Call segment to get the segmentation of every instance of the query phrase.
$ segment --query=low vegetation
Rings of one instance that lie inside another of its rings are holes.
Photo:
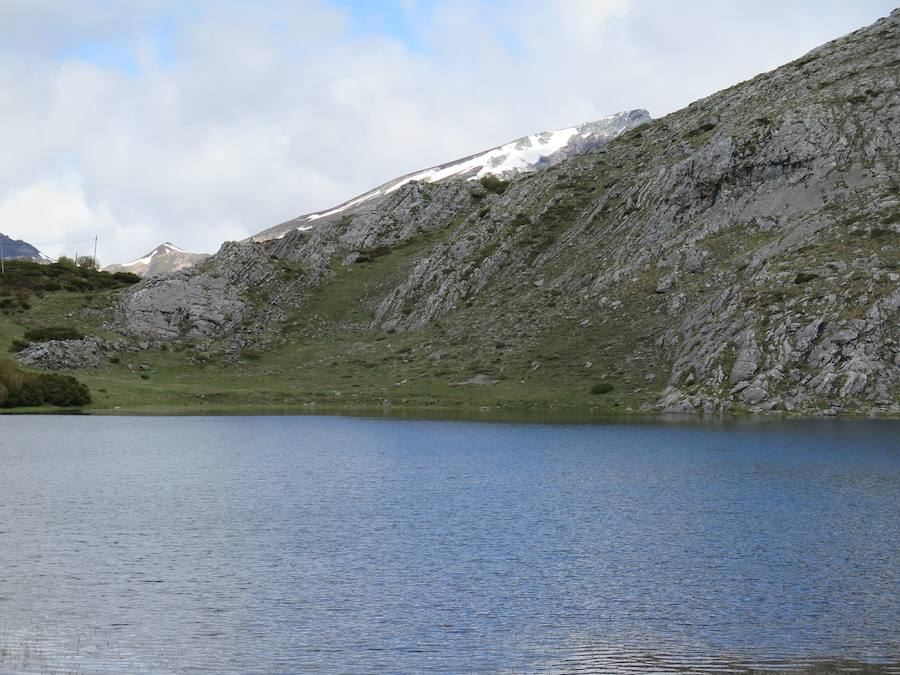
[[[0,405],[4,408],[31,408],[44,406],[67,407],[80,407],[91,403],[91,396],[87,387],[72,376],[50,373],[34,373],[22,371],[11,359],[0,360]]]
[[[25,260],[16,260],[6,261],[4,274],[0,278],[0,297],[13,297],[21,294],[59,291],[82,292],[124,288],[140,281],[140,276],[125,272],[109,273],[96,270],[92,266],[80,267],[66,258],[62,258],[55,264],[41,264]]]
[[[505,192],[509,185],[509,182],[503,180],[492,174],[487,174],[479,180],[482,187],[489,191],[497,194],[501,194]]]

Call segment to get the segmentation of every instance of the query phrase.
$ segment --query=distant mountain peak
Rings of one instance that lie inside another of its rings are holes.
[[[50,263],[54,260],[45,255],[41,252],[33,245],[21,240],[13,239],[4,234],[0,233],[0,242],[2,242],[2,250],[4,259],[24,259],[42,263]]]
[[[546,168],[575,155],[606,143],[630,128],[652,121],[648,111],[641,108],[616,114],[568,128],[541,132],[520,138],[496,147],[446,163],[401,176],[331,209],[303,215],[254,235],[253,240],[262,241],[279,238],[291,231],[310,229],[318,220],[344,213],[352,208],[391,193],[413,181],[434,183],[453,178],[475,180],[490,175],[503,179],[509,179],[521,174]]]
[[[104,270],[110,272],[130,272],[145,277],[182,270],[192,266],[208,257],[208,254],[187,252],[167,240],[142,257],[128,263],[107,266]]]

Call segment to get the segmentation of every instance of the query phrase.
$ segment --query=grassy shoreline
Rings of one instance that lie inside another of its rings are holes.
[[[850,421],[873,420],[900,421],[900,414],[894,413],[879,415],[852,414],[833,416],[802,414],[770,413],[764,415],[742,412],[706,414],[692,413],[664,413],[657,411],[618,411],[606,409],[575,407],[498,407],[382,405],[303,405],[297,406],[246,404],[167,405],[163,404],[134,407],[105,407],[65,408],[53,407],[0,409],[0,415],[55,415],[133,417],[190,417],[241,416],[245,417],[324,416],[380,419],[501,423],[568,424],[626,424],[707,425],[740,426],[775,423],[789,421]]]
[[[122,415],[225,415],[344,414],[414,415],[421,418],[463,417],[477,419],[512,418],[587,421],[615,419],[658,419],[663,413],[643,408],[658,403],[670,378],[670,369],[651,346],[607,330],[588,331],[566,318],[552,335],[534,338],[528,347],[513,348],[509,341],[467,331],[438,323],[412,331],[388,332],[350,326],[359,302],[359,288],[374,272],[344,270],[339,284],[314,296],[304,311],[270,332],[267,343],[235,352],[225,338],[203,344],[180,341],[143,349],[133,342],[114,353],[101,368],[58,371],[73,376],[89,388],[93,403],[80,409],[0,409],[0,414],[43,414],[76,413]],[[0,358],[14,358],[15,345],[31,330],[70,329],[103,338],[122,339],[109,329],[113,305],[121,289],[77,291],[68,290],[36,292],[28,296],[27,306],[0,312]],[[666,419],[821,418],[820,413],[775,411],[753,415],[737,400],[727,412],[669,415]],[[861,402],[849,402],[838,418],[873,418]],[[823,412],[835,402],[824,398],[811,403]],[[900,409],[893,410],[873,417],[899,418]],[[462,307],[460,317],[475,310]],[[337,288],[346,294],[331,297]]]

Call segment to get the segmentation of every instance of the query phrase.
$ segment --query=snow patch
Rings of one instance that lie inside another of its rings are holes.
[[[358,204],[373,198],[382,193],[378,191],[374,191],[344,204],[336,208],[326,212],[315,213],[306,217],[307,220],[314,220],[338,213]]]

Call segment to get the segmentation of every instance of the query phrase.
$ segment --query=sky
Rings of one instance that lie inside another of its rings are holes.
[[[224,241],[240,239],[301,214],[326,209],[398,175],[471,154],[535,132],[566,127],[625,110],[645,107],[655,118],[798,57],[811,49],[890,13],[896,0],[480,0],[0,0],[0,232],[35,244],[51,257],[85,252],[96,234],[99,238],[98,257],[103,264],[135,260],[165,240],[195,252],[215,252]]]

